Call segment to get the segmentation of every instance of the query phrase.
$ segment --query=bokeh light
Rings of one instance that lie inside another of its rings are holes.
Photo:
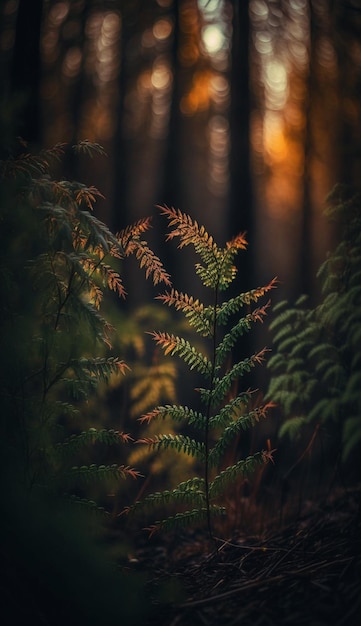
[[[202,33],[202,40],[204,45],[206,49],[209,54],[216,54],[224,45],[225,41],[225,37],[223,33],[219,27],[215,25],[210,25],[203,28]]]

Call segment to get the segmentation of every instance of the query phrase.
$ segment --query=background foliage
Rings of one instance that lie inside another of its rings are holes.
[[[361,328],[360,287],[361,268],[360,211],[360,196],[349,196],[346,190],[339,187],[334,190],[329,199],[328,218],[336,223],[340,234],[340,242],[321,265],[318,274],[322,296],[319,304],[313,308],[307,307],[307,298],[301,296],[293,307],[284,302],[278,304],[277,316],[271,325],[274,335],[275,353],[268,363],[272,376],[268,393],[273,400],[279,402],[287,419],[282,425],[279,432],[281,437],[288,435],[292,441],[301,435],[302,429],[311,425],[314,430],[323,432],[334,456],[335,467],[340,461],[346,462],[352,456],[355,465],[353,469],[356,476],[359,469],[358,460],[361,440],[360,351]]]

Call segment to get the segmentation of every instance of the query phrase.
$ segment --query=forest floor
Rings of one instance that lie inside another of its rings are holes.
[[[270,626],[290,625],[295,626],[352,626],[358,624],[361,611],[361,486],[353,489],[338,490],[323,501],[309,503],[306,511],[286,523],[272,522],[259,533],[251,534],[238,531],[228,541],[216,538],[215,543],[209,541],[204,532],[199,530],[158,537],[138,549],[130,561],[130,568],[148,572],[149,587],[153,596],[153,607],[147,626],[231,626],[235,625]]]

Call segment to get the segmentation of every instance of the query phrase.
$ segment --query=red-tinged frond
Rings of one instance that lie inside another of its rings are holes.
[[[149,437],[142,438],[135,441],[136,444],[145,444],[150,446],[155,445],[158,443],[159,443],[159,439],[156,435],[155,437],[151,438],[153,437],[147,438]]]
[[[123,229],[116,234],[118,240],[125,249],[131,240],[135,238],[139,238],[140,235],[145,232],[151,228],[151,217],[147,217],[139,220]]]
[[[93,210],[93,205],[96,201],[96,197],[100,197],[104,199],[104,195],[93,186],[89,187],[85,187],[80,189],[76,191],[75,197],[77,204],[80,205],[84,202],[90,210]]]
[[[267,310],[269,307],[271,303],[270,299],[266,304],[261,307],[259,307],[252,312],[251,315],[253,321],[259,321],[263,324],[263,319],[267,314]]]
[[[146,277],[147,279],[152,275],[154,286],[162,282],[168,286],[171,286],[170,275],[165,270],[161,261],[147,245],[145,241],[139,241],[135,240],[133,243],[134,245],[134,249],[130,251],[134,253],[137,259],[141,268],[145,268]]]
[[[253,300],[255,302],[266,293],[278,286],[278,280],[275,276],[267,285],[253,289],[246,293],[242,295],[242,299],[246,304],[250,304]]]
[[[160,531],[162,526],[160,522],[158,523],[156,523],[148,527],[145,527],[143,530],[147,531],[149,534],[149,538],[151,538],[155,533]]]
[[[248,244],[248,243],[245,237],[246,233],[244,232],[245,233],[240,233],[236,236],[226,243],[226,246],[227,250],[232,249],[246,249]]]
[[[152,277],[153,282],[155,285],[162,282],[168,286],[171,286],[170,276],[165,270],[161,261],[158,257],[149,247],[146,241],[140,239],[140,235],[146,230],[150,229],[150,224],[151,218],[145,218],[128,227],[116,235],[124,256],[127,257],[134,254],[139,262],[140,267],[145,269],[146,278]]]
[[[269,410],[277,407],[277,405],[275,402],[271,401],[269,401],[261,407],[262,410],[262,414],[265,415],[267,414]]]
[[[126,475],[124,476],[129,476],[134,479],[136,479],[144,476],[137,470],[128,466],[127,466],[122,465],[118,468],[120,473]]]
[[[41,155],[45,155],[46,158],[53,158],[56,160],[60,160],[64,155],[67,144],[64,142],[59,142],[55,144],[55,145],[40,152]]]
[[[117,517],[119,517],[123,515],[128,515],[132,509],[132,507],[130,506],[125,506],[120,513],[118,513]]]
[[[165,304],[169,306],[174,305],[177,310],[183,310],[186,312],[190,311],[194,311],[200,313],[204,311],[204,306],[197,298],[196,300],[191,296],[173,289],[169,292],[166,292],[156,297],[156,299],[161,300]]]
[[[112,344],[110,340],[110,336],[114,331],[114,327],[109,323],[105,321],[103,329],[103,334],[102,339],[104,344],[110,349],[112,349]]]
[[[262,457],[265,462],[270,462],[274,465],[273,453],[276,452],[277,449],[271,449],[271,445],[270,440],[269,438],[267,441],[267,450],[263,450],[262,453]]]
[[[124,252],[120,244],[116,245],[114,245],[110,247],[109,252],[110,255],[115,258],[122,259],[124,255]]]
[[[270,352],[270,350],[266,348],[263,348],[261,351],[254,355],[253,354],[252,361],[253,361],[259,364],[263,364],[265,360],[266,357],[265,356],[266,352]]]
[[[124,443],[128,443],[135,440],[134,439],[134,438],[128,433],[119,432],[118,435],[122,442]]]
[[[156,408],[151,411],[143,415],[137,420],[141,423],[147,422],[145,423],[150,423],[152,420],[157,418],[159,414],[159,409]]]
[[[100,308],[103,297],[103,293],[101,289],[95,284],[92,284],[89,291],[90,300],[96,309],[99,310]]]
[[[254,409],[252,413],[256,416],[257,421],[262,418],[265,419],[267,416],[268,411],[276,406],[276,404],[271,401],[265,404],[260,406],[255,409]]]
[[[172,334],[164,332],[160,332],[152,331],[152,332],[147,333],[151,335],[156,342],[156,344],[161,346],[164,350],[166,355],[174,349],[178,344],[178,338]]]
[[[119,371],[122,375],[126,375],[126,371],[130,371],[130,367],[123,361],[122,360],[120,361],[116,361],[116,365]]]
[[[51,181],[51,192],[55,197],[60,199],[60,201],[66,200],[70,201],[74,201],[73,200],[71,193],[64,182],[65,181],[57,181],[53,180],[55,181]],[[46,184],[50,184],[48,180],[45,180]]]
[[[90,275],[95,274],[101,275],[103,284],[107,286],[110,290],[115,292],[120,297],[126,298],[126,292],[121,278],[118,272],[115,271],[112,267],[91,257],[83,257],[81,260],[84,268]],[[101,301],[102,297],[102,291],[94,284],[92,298],[94,298],[95,306],[97,306],[96,303]],[[95,296],[99,296],[98,300]]]
[[[108,265],[103,264],[99,267],[102,274],[103,274],[107,284],[108,288],[118,294],[119,298],[120,297],[126,298],[126,292],[123,285],[122,280],[119,274]]]
[[[94,153],[104,155],[102,156],[107,156],[107,154],[103,147],[99,144],[95,142],[92,142],[88,140],[80,140],[77,144],[72,146],[75,153],[84,153],[88,156],[92,158]]]
[[[158,207],[161,211],[169,220],[169,226],[175,227],[167,236],[167,241],[179,237],[181,241],[178,247],[181,248],[191,244],[195,245],[200,244],[209,249],[212,249],[215,245],[213,237],[208,234],[204,226],[199,226],[197,222],[188,215],[176,209],[158,205]]]

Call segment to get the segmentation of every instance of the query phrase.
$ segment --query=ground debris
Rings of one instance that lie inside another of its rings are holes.
[[[327,626],[351,626],[358,624],[361,607],[361,489],[344,490],[332,497],[322,506],[310,506],[307,512],[281,529],[270,528],[260,536],[248,537],[236,534],[231,540],[216,539],[216,549],[201,531],[192,531],[164,541],[156,547],[150,544],[139,549],[138,566],[148,569],[152,589],[170,589],[168,598],[154,596],[154,610],[147,626],[235,626],[239,624],[257,626]]]

